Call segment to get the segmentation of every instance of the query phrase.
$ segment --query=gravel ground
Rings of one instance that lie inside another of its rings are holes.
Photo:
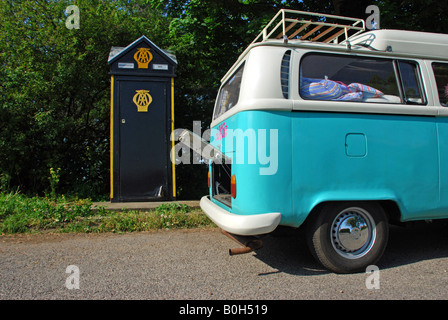
[[[11,300],[174,300],[301,300],[305,299],[330,300],[425,299],[444,300],[448,298],[448,228],[440,223],[410,228],[391,227],[389,245],[383,258],[378,264],[379,272],[373,283],[373,275],[365,273],[344,275],[331,273],[320,267],[310,255],[300,235],[279,238],[270,236],[264,238],[265,246],[257,252],[229,257],[227,249],[239,246],[216,229],[199,229],[120,234],[55,234],[0,236],[0,300]],[[371,284],[379,284],[379,289],[368,289],[365,281],[369,279]],[[79,270],[79,289],[76,288],[76,270]],[[75,266],[75,272],[66,273],[68,266]]]

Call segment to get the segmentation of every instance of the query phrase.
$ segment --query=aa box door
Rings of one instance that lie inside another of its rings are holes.
[[[167,116],[167,81],[158,81],[120,80],[119,85],[119,114],[118,118],[119,134],[119,180],[120,198],[130,200],[129,198],[137,200],[144,200],[165,197],[168,191],[167,181],[169,154],[168,146],[169,138]]]

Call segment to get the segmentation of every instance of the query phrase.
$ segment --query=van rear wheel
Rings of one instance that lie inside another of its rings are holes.
[[[365,271],[366,267],[376,263],[382,256],[386,247],[388,239],[388,222],[385,212],[379,204],[372,202],[336,202],[325,204],[320,210],[313,215],[307,229],[307,239],[310,250],[314,257],[326,268],[337,273],[349,273]]]

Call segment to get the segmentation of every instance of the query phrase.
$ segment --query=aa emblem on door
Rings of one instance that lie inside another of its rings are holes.
[[[150,94],[149,95],[149,90],[136,90],[136,93],[133,98],[133,102],[137,105],[138,108],[138,112],[146,112],[148,111],[148,107],[151,103],[152,102],[152,98]]]
[[[148,67],[149,62],[153,59],[153,55],[151,53],[149,48],[138,48],[136,53],[134,54],[134,58],[137,62],[138,64],[138,68],[142,68],[147,69]]]

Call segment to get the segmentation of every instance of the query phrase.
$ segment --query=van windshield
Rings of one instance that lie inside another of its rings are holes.
[[[236,105],[238,101],[240,92],[241,82],[243,72],[244,68],[244,63],[237,70],[230,78],[222,87],[218,96],[218,97],[215,109],[214,120]]]

